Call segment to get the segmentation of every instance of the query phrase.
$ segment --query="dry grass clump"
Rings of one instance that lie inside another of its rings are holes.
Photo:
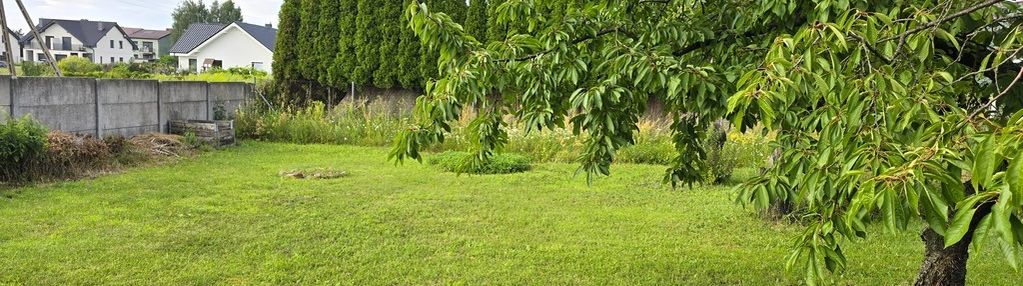
[[[139,135],[134,137],[129,140],[131,144],[151,155],[180,157],[192,148],[184,143],[184,137],[177,135],[153,133],[149,133],[147,134]]]
[[[315,168],[317,169],[283,171],[279,173],[279,176],[284,177],[299,179],[335,179],[344,177],[348,175],[348,173],[344,171],[338,170],[331,168]]]

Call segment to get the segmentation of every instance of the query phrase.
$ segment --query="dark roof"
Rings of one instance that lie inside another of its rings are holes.
[[[211,23],[197,23],[189,26],[170,50],[171,53],[179,53],[184,54],[190,52],[230,25]],[[273,28],[245,23],[239,22],[234,23],[268,49],[272,51],[275,49],[276,37],[277,30]]]
[[[127,33],[129,38],[138,39],[147,39],[158,40],[168,36],[172,33],[168,30],[151,30],[139,28],[128,28],[126,27],[122,29]]]
[[[53,25],[58,25],[80,41],[87,47],[95,47],[102,38],[112,29],[116,29],[127,38],[127,34],[116,22],[112,22],[81,20],[71,20],[49,19],[42,18],[36,28],[41,32]],[[28,33],[21,41],[25,44],[34,38],[33,33]],[[133,48],[137,48],[132,41],[128,41]]]
[[[271,51],[274,51],[276,42],[277,29],[265,26],[238,22],[237,23],[240,27],[247,32],[258,41]]]

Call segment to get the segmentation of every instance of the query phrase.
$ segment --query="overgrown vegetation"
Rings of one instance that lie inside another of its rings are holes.
[[[27,115],[20,118],[6,118],[6,122],[0,123],[0,181],[8,181],[17,178],[23,174],[27,173],[33,160],[42,156],[46,150],[46,137],[47,129]],[[1,113],[0,116],[6,116]]]
[[[181,138],[170,135],[145,135],[129,140],[120,136],[111,136],[101,139],[90,136],[76,135],[60,131],[50,131],[29,116],[18,118],[10,118],[0,125],[0,183],[17,183],[81,178],[100,173],[118,170],[156,160],[160,157],[169,155],[177,156],[194,147],[180,145]],[[160,143],[148,139],[154,137],[160,137]]]
[[[473,155],[465,152],[450,151],[434,155],[428,159],[428,164],[437,166],[443,170],[449,172],[471,174],[507,174],[524,172],[531,169],[530,158],[519,154],[509,153],[500,153],[493,156],[493,158],[482,163],[477,163],[472,157]]]
[[[316,102],[305,107],[289,107],[272,111],[263,104],[249,105],[235,115],[235,126],[240,137],[267,141],[303,144],[344,144],[364,146],[391,146],[400,129],[409,124],[411,115],[407,103],[379,100],[370,103],[350,101],[345,101],[329,109],[322,103]],[[584,151],[585,137],[576,136],[567,130],[548,130],[527,132],[525,126],[517,125],[509,119],[508,142],[500,152],[523,154],[535,162],[575,162]],[[734,168],[760,168],[770,153],[767,138],[760,129],[746,133],[730,132],[726,136],[731,139],[716,152],[718,160],[709,160],[708,182],[728,183]],[[635,135],[636,144],[622,149],[617,155],[616,161],[622,163],[669,165],[675,157],[675,151],[666,122],[651,119],[642,121]],[[467,119],[455,123],[451,131],[445,134],[446,142],[429,148],[432,152],[461,151],[469,150],[473,140],[467,130],[471,120]],[[473,109],[465,109],[465,118],[472,118]]]
[[[224,69],[214,69],[199,73],[184,72],[178,71],[176,59],[163,58],[155,62],[143,62],[121,63],[101,65],[82,57],[69,57],[57,62],[58,67],[64,76],[73,77],[84,77],[114,79],[152,79],[164,81],[195,81],[218,82],[265,82],[270,78],[267,72],[253,68],[239,67]],[[47,64],[29,61],[24,61],[20,65],[23,76],[54,76],[53,69]]]

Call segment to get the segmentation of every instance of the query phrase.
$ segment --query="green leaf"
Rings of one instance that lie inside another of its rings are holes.
[[[1013,193],[1018,198],[1023,196],[1023,150],[1022,148],[1011,163],[1006,174],[1006,180],[1009,186],[1009,191]]]
[[[946,230],[944,238],[945,238],[945,247],[948,247],[959,242],[969,230],[971,222],[977,210],[978,209],[970,207],[970,209],[957,211],[950,225]]]
[[[973,176],[972,181],[974,189],[980,190],[980,186],[988,186],[993,174],[999,160],[997,157],[997,146],[993,135],[989,135],[981,144],[975,154],[973,170]]]

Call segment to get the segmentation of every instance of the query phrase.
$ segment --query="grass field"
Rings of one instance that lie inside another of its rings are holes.
[[[784,272],[784,260],[798,227],[766,222],[733,203],[734,191],[720,186],[673,190],[659,184],[663,166],[617,165],[614,175],[587,186],[583,177],[573,177],[576,165],[542,164],[525,174],[490,176],[456,176],[414,163],[398,166],[386,160],[386,149],[337,146],[303,146],[245,142],[244,146],[158,167],[139,169],[98,179],[6,190],[0,200],[0,284],[370,284],[620,284],[735,284],[758,285],[795,284],[799,279]],[[892,234],[877,233],[869,239],[848,244],[849,269],[835,279],[838,284],[881,285],[911,284],[923,253],[915,232]],[[1023,280],[1023,274],[1013,271],[992,246],[971,255],[969,279],[973,285],[1011,285]],[[349,171],[349,177],[333,180],[299,180],[277,176],[284,169],[331,167]]]

